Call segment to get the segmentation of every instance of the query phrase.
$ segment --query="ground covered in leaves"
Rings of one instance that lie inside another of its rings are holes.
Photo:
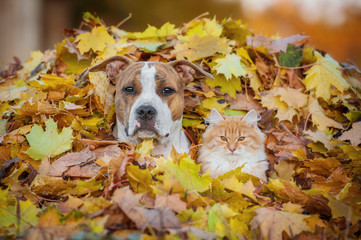
[[[198,18],[178,28],[168,22],[159,28],[150,26],[143,32],[127,32],[115,26],[107,26],[98,18],[87,13],[79,29],[66,30],[64,40],[56,45],[54,50],[31,52],[31,58],[23,64],[15,57],[15,63],[2,67],[0,83],[0,181],[0,232],[7,239],[23,238],[30,239],[154,239],[162,237],[168,239],[263,239],[356,239],[360,238],[361,182],[361,114],[360,110],[361,74],[357,67],[344,63],[340,64],[324,52],[307,46],[308,36],[298,35],[285,38],[254,35],[240,20],[224,19]],[[84,69],[114,55],[125,55],[136,61],[167,61],[186,58],[212,73],[215,79],[203,79],[192,82],[185,90],[185,105],[183,125],[193,143],[190,155],[174,153],[168,158],[151,155],[152,141],[144,142],[138,146],[127,143],[117,143],[110,133],[115,119],[113,99],[114,87],[108,80],[104,72],[89,73],[89,78],[81,75]],[[270,166],[268,182],[264,182],[237,169],[215,179],[199,174],[200,166],[195,163],[205,125],[204,121],[213,107],[225,115],[242,115],[254,108],[262,117],[258,125],[267,135],[266,148]]]

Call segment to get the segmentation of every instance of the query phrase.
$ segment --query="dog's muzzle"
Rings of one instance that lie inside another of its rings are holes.
[[[157,111],[156,110],[153,106],[149,105],[143,105],[137,108],[136,112],[135,131],[134,131],[138,138],[145,139],[151,138],[155,138],[159,137],[158,128],[159,127],[156,120],[157,115]]]

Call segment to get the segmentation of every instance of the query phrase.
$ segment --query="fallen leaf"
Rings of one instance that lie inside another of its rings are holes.
[[[104,50],[107,44],[112,44],[116,41],[109,34],[104,26],[100,26],[98,27],[94,27],[91,32],[82,33],[77,36],[74,42],[78,42],[77,46],[81,55],[92,50],[95,52]]]
[[[331,99],[331,86],[333,86],[342,92],[348,89],[350,86],[341,73],[339,64],[333,59],[328,55],[322,57],[320,53],[316,52],[315,53],[317,61],[314,66],[313,66],[305,73],[307,74],[303,82],[305,85],[307,90],[315,90],[316,97],[320,97],[327,101]]]
[[[51,164],[50,172],[50,176],[59,177],[63,176],[64,173],[72,166],[79,165],[95,158],[95,154],[90,151],[89,149],[85,149],[85,150],[78,152],[72,153],[68,153],[65,155],[59,158]]]
[[[54,120],[50,118],[45,123],[45,132],[42,127],[38,125],[34,125],[30,133],[26,135],[27,140],[30,146],[24,153],[25,153],[35,160],[42,160],[56,156],[71,149],[73,140],[71,128],[63,128],[59,135],[58,131],[57,124]]]
[[[199,37],[198,35],[194,35],[189,42],[179,43],[176,45],[172,53],[176,55],[177,59],[184,59],[185,57],[190,61],[194,61],[214,55],[216,53],[225,54],[229,53],[231,49],[228,45],[228,42],[226,38],[213,37],[208,35],[203,37]]]
[[[179,212],[187,209],[187,204],[183,201],[180,199],[180,195],[178,194],[167,195],[163,194],[164,195],[157,195],[155,201],[154,208],[160,208],[164,206],[166,206],[168,207],[175,212]]]
[[[343,128],[342,124],[326,116],[323,109],[322,108],[319,104],[317,99],[310,97],[307,109],[309,113],[312,117],[312,120],[313,124],[317,126],[318,130],[323,131],[327,130],[330,127],[334,127],[339,129],[343,129]]]
[[[233,98],[235,98],[237,91],[242,91],[241,81],[239,77],[231,77],[231,79],[227,80],[226,79],[224,76],[220,75],[216,75],[214,79],[207,78],[206,80],[206,84],[210,87],[213,88],[217,86],[220,86],[221,88],[221,92],[227,93]]]
[[[331,140],[332,140],[330,135],[326,135],[326,133],[322,131],[311,132],[313,131],[310,130],[305,131],[303,132],[309,136],[306,137],[310,139],[314,142],[319,142],[323,143],[325,147],[329,150],[330,150],[334,147],[331,142]]]
[[[231,79],[232,75],[237,78],[238,77],[245,76],[247,73],[247,69],[246,71],[247,66],[243,63],[242,64],[240,56],[234,54],[227,54],[224,58],[220,58],[215,60],[217,64],[214,68],[217,72],[217,74],[222,74],[226,77],[227,81]]]
[[[347,131],[344,132],[338,139],[342,141],[350,140],[351,144],[355,146],[358,146],[361,142],[361,122],[355,122],[357,123],[353,123],[351,129]]]
[[[257,214],[252,220],[250,224],[251,224],[252,231],[259,227],[262,235],[266,239],[275,240],[282,239],[282,232],[286,232],[289,237],[294,236],[304,231],[310,231],[310,229],[306,223],[305,220],[308,216],[300,214],[280,211],[274,209],[268,208],[262,208],[262,207],[255,210]]]

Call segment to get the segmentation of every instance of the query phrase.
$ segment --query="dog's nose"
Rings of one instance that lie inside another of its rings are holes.
[[[144,120],[148,120],[152,119],[155,115],[156,113],[156,109],[153,107],[149,105],[145,105],[147,106],[140,106],[137,110],[137,115],[140,119]]]

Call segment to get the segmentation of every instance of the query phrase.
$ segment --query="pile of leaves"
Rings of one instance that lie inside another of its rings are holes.
[[[355,67],[345,63],[339,64],[326,53],[307,46],[308,36],[298,35],[285,38],[255,35],[239,20],[225,19],[219,22],[214,18],[197,18],[179,28],[167,22],[159,28],[149,26],[144,32],[127,32],[114,26],[107,27],[99,18],[86,12],[80,29],[65,30],[65,39],[52,50],[31,52],[31,58],[23,64],[17,59],[1,71],[0,90],[0,181],[0,232],[8,239],[23,237],[30,239],[154,239],[158,238],[199,239],[359,239],[361,231],[361,177],[361,121],[361,72]],[[183,125],[192,142],[190,155],[173,152],[169,157],[155,156],[150,153],[154,144],[148,140],[138,146],[128,143],[118,143],[111,135],[115,114],[113,99],[114,88],[104,72],[89,73],[89,77],[80,74],[87,68],[114,55],[125,55],[135,61],[167,61],[186,58],[213,74],[214,79],[195,80],[185,90],[185,104]],[[206,127],[204,121],[213,107],[225,115],[243,115],[252,108],[262,116],[258,126],[267,134],[266,149],[270,165],[268,182],[263,182],[253,176],[241,172],[241,167],[213,180],[208,173],[201,175],[196,160],[202,134]]]

